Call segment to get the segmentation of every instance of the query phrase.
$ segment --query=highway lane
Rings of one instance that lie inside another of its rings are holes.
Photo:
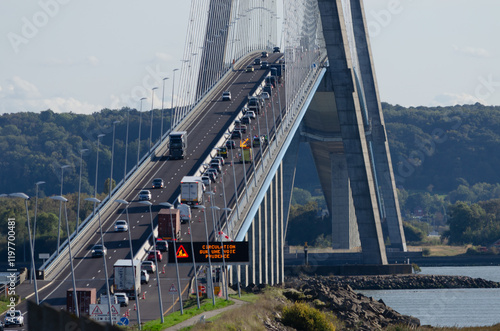
[[[132,202],[129,208],[130,224],[135,252],[147,238],[151,231],[149,210],[147,206],[136,203],[136,196],[139,190],[151,187],[152,178],[160,177],[164,179],[167,186],[163,189],[151,190],[154,221],[159,208],[158,203],[167,201],[172,202],[179,191],[179,184],[182,176],[194,173],[214,146],[214,141],[222,136],[246,101],[247,96],[261,80],[266,70],[257,70],[251,74],[240,70],[233,72],[227,82],[214,97],[207,109],[201,112],[198,119],[188,129],[188,157],[183,160],[169,160],[164,156],[158,156],[155,164],[135,189],[122,198]],[[75,254],[75,270],[78,287],[96,287],[100,293],[105,292],[103,263],[101,258],[90,258],[89,249],[101,240],[97,231],[90,239],[85,249]],[[130,257],[129,253],[128,238],[125,233],[116,233],[112,230],[116,219],[125,219],[124,208],[117,205],[115,215],[103,221],[105,244],[108,249],[107,262],[108,274],[112,277],[112,266],[117,259]],[[53,285],[42,291],[40,298],[55,306],[65,306],[67,289],[71,287],[71,279],[68,267],[56,280]],[[145,300],[140,300],[142,320],[159,318],[158,303],[154,300],[157,291],[149,289]],[[195,241],[205,241],[204,216],[199,210],[194,210],[193,215],[192,232]],[[225,165],[224,188],[229,208],[233,202],[234,185],[231,166]],[[176,284],[174,268],[167,266],[165,274],[160,275],[162,288],[163,302],[170,296],[167,292],[172,282]],[[273,119],[270,107],[266,107],[266,111],[259,117],[259,122],[251,125],[260,126],[261,131],[267,131],[266,126],[272,127]],[[237,185],[240,189],[244,186],[243,165],[234,163]],[[220,183],[216,183],[216,205],[223,207],[222,187]],[[220,95],[224,89],[232,92],[232,101],[221,102]],[[181,267],[183,280],[181,287],[185,289],[188,282],[187,274],[191,267]],[[183,225],[181,242],[188,240],[187,225]],[[213,230],[211,213],[207,213],[208,228]],[[246,170],[249,179],[253,168],[247,164]],[[149,284],[157,284],[152,276]],[[160,263],[160,270],[165,264],[165,260]],[[164,312],[170,308],[164,304]],[[250,129],[246,135],[250,136]],[[259,149],[254,148],[254,153]],[[273,60],[277,58],[275,53]],[[276,115],[280,112],[276,109]]]

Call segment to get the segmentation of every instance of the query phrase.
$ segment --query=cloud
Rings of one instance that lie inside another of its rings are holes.
[[[431,106],[450,106],[468,104],[474,104],[479,102],[484,105],[488,105],[486,101],[475,96],[470,94],[464,93],[450,93],[446,92],[439,95],[435,96],[433,101],[431,102]]]
[[[159,60],[166,61],[170,61],[174,60],[174,57],[170,54],[166,53],[156,52],[155,54],[155,58]]]
[[[12,113],[25,111],[34,112],[38,112],[49,109],[59,113],[68,112],[90,114],[94,112],[99,111],[104,107],[80,101],[71,97],[66,98],[60,97],[44,98],[35,85],[17,76],[15,76],[5,81],[7,82],[0,87],[0,113]]]
[[[52,58],[47,60],[42,64],[49,66],[55,67],[70,66],[84,66],[89,65],[94,66],[98,65],[100,61],[99,60],[96,56],[90,55],[85,58],[75,59],[66,59]]]
[[[87,60],[88,64],[92,65],[93,66],[97,66],[95,65],[99,64],[99,59],[95,56],[88,56],[86,60]]]
[[[475,57],[479,57],[484,58],[491,57],[491,53],[487,50],[482,48],[477,48],[466,46],[468,47],[461,47],[454,45],[452,45],[454,51],[458,53],[466,54],[467,55],[471,55]]]

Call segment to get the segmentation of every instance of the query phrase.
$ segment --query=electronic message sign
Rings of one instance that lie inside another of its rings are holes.
[[[177,263],[193,263],[193,252],[196,264],[209,264],[209,251],[211,263],[219,264],[223,263],[223,256],[226,264],[240,264],[249,263],[249,247],[248,242],[223,242],[223,247],[220,242],[209,242],[209,248],[206,242],[192,242],[194,251],[192,251],[190,242],[176,242],[176,248],[174,249],[173,243],[169,241],[168,255],[168,264],[175,264],[175,254],[177,257]]]

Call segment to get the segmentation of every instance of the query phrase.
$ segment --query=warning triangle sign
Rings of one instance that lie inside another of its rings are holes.
[[[120,314],[117,310],[115,306],[113,305],[112,304],[111,309],[112,314]]]
[[[186,251],[184,247],[182,246],[184,245],[180,245],[178,249],[176,255],[177,253],[177,258],[188,258],[189,256]]]
[[[102,315],[103,313],[101,309],[100,309],[98,305],[97,305],[92,312],[91,315]]]

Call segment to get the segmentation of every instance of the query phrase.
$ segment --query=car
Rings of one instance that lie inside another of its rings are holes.
[[[267,51],[263,51],[261,54],[262,59],[263,58],[267,58],[268,56],[268,52]]]
[[[274,47],[273,48],[273,53],[280,53],[281,51],[280,52],[280,47],[276,46]]]
[[[156,271],[156,267],[154,263],[155,262],[149,261],[143,261],[141,265],[141,270],[145,270],[148,273],[154,273]]]
[[[139,199],[139,201],[146,200],[148,201],[151,200],[151,192],[148,190],[141,190],[138,197]]]
[[[120,292],[116,292],[118,293],[114,293],[114,295],[117,299],[117,300],[121,307],[126,306],[124,307],[128,306],[129,302],[129,299],[126,293]]]
[[[240,139],[242,138],[242,134],[240,130],[234,130],[231,134],[231,139]]]
[[[224,91],[222,94],[222,101],[230,101],[231,99],[231,92],[227,91]]]
[[[261,63],[261,58],[257,58],[254,60],[254,64],[256,65],[260,65]]]
[[[207,175],[203,174],[201,177],[203,183],[207,188],[210,184],[211,179],[210,177],[207,173]]]
[[[161,262],[162,260],[162,253],[158,250],[153,250],[149,252],[147,258],[148,261],[155,261],[155,252],[156,254],[156,258],[158,262]]]
[[[164,183],[163,179],[159,178],[155,178],[152,183],[152,187],[155,189],[156,188],[162,188],[164,187]]]
[[[225,146],[221,147],[220,146],[217,150],[217,153],[218,157],[222,157],[223,159],[227,157],[228,156],[227,154],[228,150],[227,152],[227,147]]]
[[[115,232],[124,232],[128,231],[128,223],[124,220],[117,220],[115,223],[114,230],[115,228]]]
[[[254,136],[253,139],[252,145],[253,147],[257,147],[261,145],[263,142],[264,144],[264,137],[262,136],[258,137],[260,136]]]
[[[235,130],[236,130],[240,131],[243,135],[244,134],[247,132],[247,126],[243,124],[240,124],[235,126]]]
[[[266,100],[270,99],[270,94],[267,92],[262,92],[260,96],[262,99]]]
[[[161,252],[167,252],[168,250],[168,243],[166,241],[162,240],[157,240],[155,244],[155,249]]]
[[[149,275],[147,271],[145,270],[141,270],[141,284],[148,284],[149,280]]]
[[[266,61],[262,61],[261,66],[260,68],[263,69],[269,69],[269,63]]]
[[[6,328],[7,327],[13,325],[20,326],[24,326],[24,318],[20,310],[8,310],[5,316],[4,324]]]
[[[214,172],[210,172],[206,171],[205,172],[202,177],[207,176],[209,177],[210,181],[214,183],[216,180],[216,176]]]
[[[247,65],[245,69],[246,72],[252,72],[254,71],[254,67],[251,65]]]
[[[218,171],[214,168],[208,168],[205,173],[209,173],[208,174],[212,173],[216,180],[218,176]]]
[[[226,141],[226,148],[231,149],[235,149],[236,147],[235,141],[233,140],[230,140]]]
[[[222,169],[220,163],[216,161],[217,162],[213,162],[213,160],[210,164],[210,168],[208,169],[214,169],[219,173],[221,173]]]
[[[104,254],[104,257],[107,253],[107,248],[104,246],[100,244],[95,244],[97,245],[94,245],[91,252],[92,252],[92,257],[102,257]]]
[[[251,124],[251,118],[246,116],[244,116],[243,118],[242,116],[241,123],[244,124]]]
[[[252,119],[256,119],[256,115],[254,111],[248,110],[245,112],[244,113],[244,117],[248,117]]]
[[[220,162],[221,166],[224,166],[225,164],[225,162],[224,157],[220,156],[217,156],[212,159],[217,160]]]

